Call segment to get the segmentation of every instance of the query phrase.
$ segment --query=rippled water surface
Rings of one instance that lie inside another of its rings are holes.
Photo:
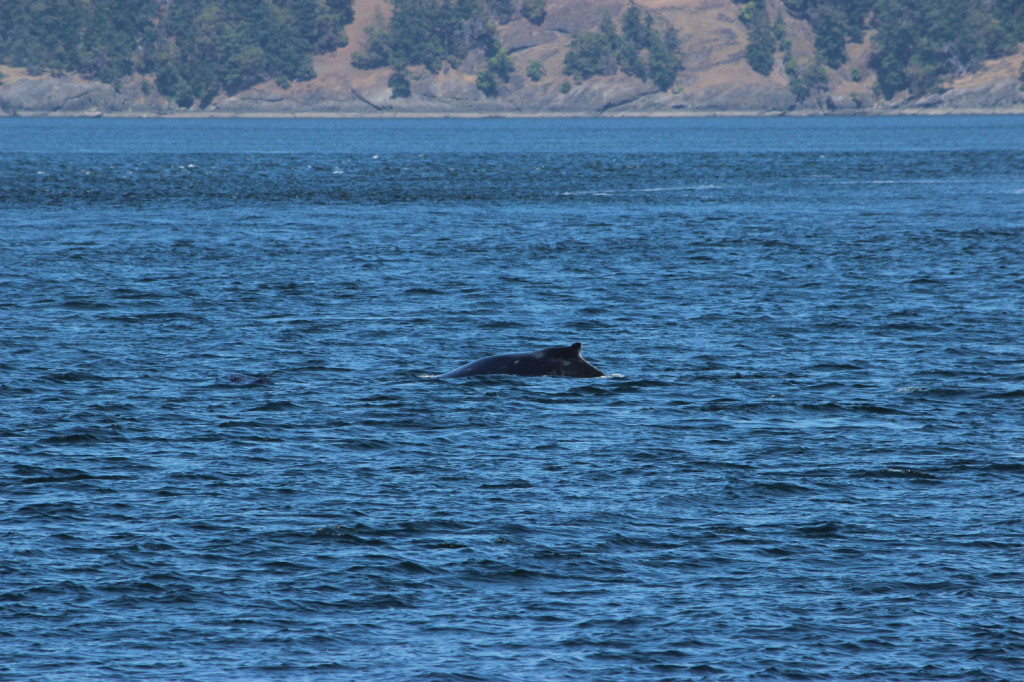
[[[880,119],[271,121],[0,120],[0,677],[7,679],[361,679],[462,680],[750,678],[849,679],[1021,679],[1024,671],[1024,120],[1004,117]],[[610,378],[434,378],[476,357],[574,343]]]

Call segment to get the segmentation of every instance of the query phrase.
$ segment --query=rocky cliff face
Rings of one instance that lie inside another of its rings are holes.
[[[389,69],[361,71],[351,67],[351,54],[362,46],[366,27],[377,11],[387,12],[385,0],[355,0],[356,21],[348,30],[350,46],[315,59],[316,78],[283,88],[269,81],[232,96],[220,96],[206,109],[182,109],[157,94],[150,79],[135,77],[113,86],[70,76],[31,76],[18,69],[0,69],[0,113],[8,115],[516,115],[652,115],[738,113],[785,113],[1006,110],[1024,112],[1024,93],[1018,88],[1022,54],[988,62],[981,70],[948,83],[945,91],[914,100],[899,95],[890,101],[878,98],[869,62],[871,33],[860,44],[847,44],[847,64],[829,74],[828,85],[800,102],[792,92],[780,57],[767,77],[754,72],[745,59],[748,32],[739,18],[739,6],[731,0],[636,0],[639,6],[679,32],[684,67],[670,89],[661,92],[653,83],[620,73],[577,82],[564,75],[564,59],[574,34],[594,29],[606,14],[617,18],[629,0],[547,0],[547,16],[540,27],[518,18],[499,27],[500,39],[517,63],[509,83],[500,83],[496,97],[487,97],[476,86],[476,72],[483,63],[483,55],[472,53],[457,67],[433,74],[420,66],[410,71],[411,96],[397,98],[388,86]],[[814,53],[814,33],[808,24],[784,13],[794,58],[810,62]],[[529,63],[541,64],[544,73],[537,81],[526,76]],[[781,0],[767,0],[772,14],[786,11]]]

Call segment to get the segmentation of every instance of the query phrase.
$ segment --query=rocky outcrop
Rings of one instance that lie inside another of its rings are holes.
[[[70,76],[42,76],[34,77],[25,75],[0,85],[0,112],[7,116],[30,115],[77,115],[81,116],[111,114],[161,114],[170,113],[178,109],[156,93],[141,79],[129,79],[117,86]]]
[[[102,83],[82,81],[70,78],[24,78],[0,88],[0,109],[9,115],[16,115],[22,112],[31,113],[46,112],[76,114],[121,111],[128,108],[128,100],[110,85]]]
[[[612,17],[618,17],[628,4],[628,0],[590,0],[584,3],[577,0],[547,0],[547,11],[543,27],[553,32],[569,35],[576,34],[591,30],[598,26],[606,14]],[[639,5],[645,5],[642,1]]]
[[[917,111],[939,113],[949,112],[1008,111],[1024,111],[1024,94],[1019,75],[1021,68],[1022,54],[989,61],[982,70],[965,74],[949,83],[942,90],[917,98],[908,98],[886,104],[898,111]]]
[[[209,108],[209,113],[223,115],[254,115],[281,116],[299,113],[331,115],[369,115],[387,108],[391,90],[385,89],[379,94],[366,96],[350,88],[341,90],[323,87],[310,87],[293,90],[282,88],[276,84],[268,82],[233,96],[218,99]]]
[[[978,84],[973,84],[952,88],[938,95],[934,95],[916,103],[917,106],[925,106],[926,100],[929,106],[933,103],[952,109],[972,110],[977,109],[1003,109],[1024,106],[1024,93],[1020,89],[1020,82],[1014,78],[1005,78]]]

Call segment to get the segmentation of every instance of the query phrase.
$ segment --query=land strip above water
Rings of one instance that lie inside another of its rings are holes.
[[[889,55],[895,38],[886,13],[896,0],[859,3],[875,9],[860,16],[845,8],[841,17],[834,0],[522,0],[481,1],[463,25],[477,27],[464,35],[462,47],[446,47],[449,53],[426,57],[405,45],[396,24],[412,4],[402,0],[352,0],[334,39],[319,38],[323,48],[289,76],[257,64],[241,76],[207,79],[205,89],[197,89],[185,68],[136,56],[127,73],[58,67],[0,51],[0,115],[229,117],[236,116],[665,116],[781,114],[1024,113],[1020,74],[1024,53],[1017,39],[1022,29],[995,10],[969,20],[989,21],[1003,41],[983,48],[962,47],[948,35],[957,25],[928,27],[946,39],[942,60],[924,69],[924,48],[911,47],[907,65],[894,67]],[[198,8],[218,7],[216,0],[192,0]],[[222,10],[222,26],[241,20]]]

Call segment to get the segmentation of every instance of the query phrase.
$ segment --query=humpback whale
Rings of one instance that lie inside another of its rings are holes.
[[[237,373],[233,373],[224,377],[222,385],[240,387],[253,387],[273,384],[273,381],[267,375],[262,373],[253,375]]]
[[[505,374],[523,376],[556,376],[582,378],[602,377],[606,375],[581,357],[581,342],[576,342],[570,346],[549,348],[533,352],[504,354],[485,357],[443,374],[438,378],[456,378],[469,376],[495,374]]]

